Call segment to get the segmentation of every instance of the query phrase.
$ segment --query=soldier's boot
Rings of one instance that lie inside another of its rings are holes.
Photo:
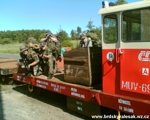
[[[56,73],[61,73],[61,70],[57,68],[56,69]]]
[[[39,76],[43,74],[41,73],[43,72],[39,71],[36,76]]]
[[[30,72],[26,73],[27,76],[31,76],[32,78],[33,74]]]
[[[49,74],[47,78],[48,79],[52,79],[53,75],[54,74]]]

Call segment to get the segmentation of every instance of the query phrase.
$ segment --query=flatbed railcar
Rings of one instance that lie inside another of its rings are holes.
[[[13,82],[13,73],[16,73],[17,71],[17,65],[16,65],[18,60],[16,59],[1,58],[0,59],[0,79],[3,84],[4,82],[8,84],[12,84]]]
[[[48,80],[45,76],[33,77],[28,76],[24,76],[20,73],[14,73],[13,76],[14,80],[22,82],[28,84],[31,91],[35,87],[44,89],[62,94],[67,96],[67,102],[68,108],[75,111],[88,116],[95,115],[101,115],[101,106],[117,111],[119,116],[121,112],[149,119],[150,113],[150,76],[149,72],[150,66],[150,21],[150,0],[146,0],[144,1],[114,6],[109,7],[108,2],[103,2],[103,7],[105,8],[100,9],[99,14],[101,14],[102,28],[102,45],[101,49],[97,50],[99,52],[98,56],[93,54],[96,53],[91,51],[92,48],[79,48],[75,50],[69,51],[64,55],[64,74],[60,74],[56,75],[53,79]],[[69,57],[69,54],[75,56]],[[75,74],[80,72],[80,74]],[[83,53],[83,56],[80,55]]]

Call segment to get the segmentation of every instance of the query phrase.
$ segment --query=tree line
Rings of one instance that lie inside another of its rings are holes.
[[[48,32],[52,32],[49,30],[20,30],[12,31],[8,30],[6,31],[0,31],[0,44],[18,43],[21,43],[26,41],[29,37],[33,37],[34,38],[38,41],[40,41],[41,38],[45,37],[45,34]],[[100,32],[101,34],[101,29],[102,28],[98,27],[95,28],[92,21],[89,21],[87,26],[87,30],[86,31],[82,31],[81,27],[78,26],[76,30],[71,30],[70,35],[69,37],[68,33],[64,30],[60,29],[57,33],[53,33],[56,35],[60,37],[62,41],[67,40],[76,40],[80,39],[80,36],[82,32],[87,32],[89,31],[97,33],[99,36],[100,37],[101,37]]]

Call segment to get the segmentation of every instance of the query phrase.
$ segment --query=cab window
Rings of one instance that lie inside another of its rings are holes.
[[[125,42],[129,42],[150,41],[150,8],[148,9],[132,10],[124,12],[123,12],[122,16],[123,20],[122,25],[122,40]]]
[[[113,43],[117,42],[117,30],[118,32],[117,25],[118,27],[117,22],[117,15],[113,14],[114,15],[106,15],[103,20],[104,26],[103,25],[104,31],[103,29],[104,33],[103,32],[104,35],[104,42],[109,43]]]

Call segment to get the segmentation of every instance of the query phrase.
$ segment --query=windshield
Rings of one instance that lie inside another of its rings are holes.
[[[124,42],[129,42],[150,41],[150,8],[146,8],[146,9],[135,10],[131,10],[129,11],[123,12],[122,17],[123,18],[122,25],[122,38]]]

